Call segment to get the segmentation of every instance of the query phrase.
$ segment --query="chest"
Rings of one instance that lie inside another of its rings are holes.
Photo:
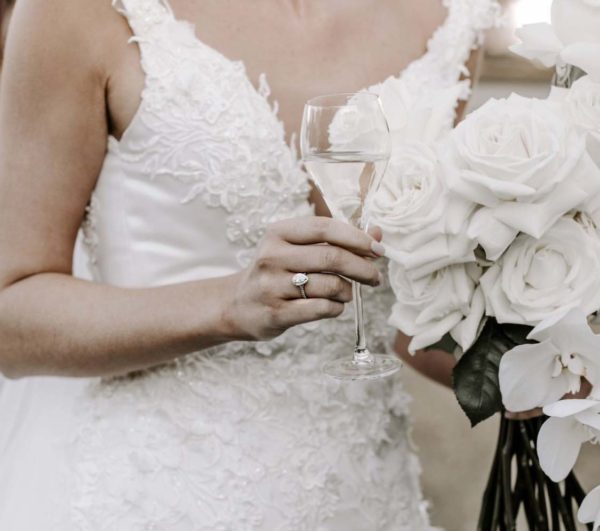
[[[197,38],[229,59],[242,61],[246,68],[249,80],[258,87],[261,74],[265,75],[271,90],[271,100],[277,102],[288,140],[291,134],[299,131],[304,103],[314,96],[328,93],[357,91],[400,73],[410,62],[424,54],[429,38],[447,15],[440,0],[426,0],[422,3],[399,0],[329,0],[325,2],[307,2],[288,0],[259,0],[251,2],[239,0],[171,0],[171,7],[177,19],[188,21],[194,25]],[[130,49],[118,76],[122,93],[119,101],[131,101],[131,110],[135,109],[135,95],[138,85],[143,85],[143,75],[137,73],[134,64],[137,59]],[[124,128],[131,113],[127,105],[121,105],[115,123],[117,131]],[[426,17],[421,13],[426,3],[434,8]]]

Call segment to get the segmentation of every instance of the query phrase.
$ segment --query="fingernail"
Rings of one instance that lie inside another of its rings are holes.
[[[386,250],[384,246],[380,243],[374,240],[371,244],[371,249],[374,254],[380,257],[381,257],[385,256]]]

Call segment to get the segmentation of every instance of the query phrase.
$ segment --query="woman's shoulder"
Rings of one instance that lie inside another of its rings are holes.
[[[121,18],[112,6],[111,0],[51,0],[19,0],[15,6],[10,29],[7,46],[11,46],[12,40],[19,51],[27,50],[54,59],[49,63],[59,71],[62,65],[72,61],[83,69],[88,69],[97,76],[110,70],[110,63],[114,53],[115,36],[123,31]]]

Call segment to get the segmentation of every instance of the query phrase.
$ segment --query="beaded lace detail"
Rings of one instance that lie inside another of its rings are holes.
[[[249,80],[243,62],[229,60],[197,39],[192,24],[175,19],[168,5],[158,0],[130,0],[119,3],[136,34],[132,40],[139,43],[146,82],[141,105],[132,123],[119,142],[112,138],[108,148],[129,164],[141,164],[150,179],[176,179],[182,183],[180,202],[186,204],[200,197],[208,207],[224,209],[228,213],[226,231],[229,242],[241,247],[239,259],[241,267],[249,264],[252,249],[263,236],[266,225],[283,218],[312,214],[307,202],[309,188],[307,176],[302,169],[292,143],[286,144],[283,124],[277,119],[277,105],[271,106],[268,101],[270,93],[265,77],[261,76],[259,90]],[[146,134],[129,134],[135,128],[144,130]]]
[[[79,530],[310,531],[419,531],[431,529],[419,485],[419,465],[410,445],[407,398],[398,379],[369,383],[342,384],[323,377],[320,368],[327,359],[351,354],[354,343],[351,311],[337,319],[294,328],[271,342],[235,343],[182,357],[171,364],[125,377],[93,383],[81,403],[79,429],[72,442],[72,527]],[[306,177],[269,100],[268,84],[263,76],[259,90],[252,87],[242,63],[229,60],[199,41],[189,23],[178,21],[163,0],[122,0],[117,6],[128,19],[141,50],[143,67],[147,77],[140,109],[120,141],[110,138],[109,153],[125,167],[141,168],[152,182],[174,184],[180,203],[226,212],[226,239],[237,248],[240,266],[247,263],[268,222],[309,212]],[[428,54],[411,64],[400,76],[383,82],[401,84],[406,92],[423,94],[456,88],[470,50],[480,42],[480,33],[494,22],[499,8],[494,0],[446,0],[450,16],[430,41]],[[373,350],[385,350],[392,342],[393,331],[386,324],[392,301],[388,287],[367,291],[365,302],[368,334]],[[89,210],[86,239],[93,249],[100,249],[93,229],[103,209],[95,202]],[[448,128],[454,116],[455,100],[448,107]],[[463,83],[457,95],[467,97],[468,87]]]

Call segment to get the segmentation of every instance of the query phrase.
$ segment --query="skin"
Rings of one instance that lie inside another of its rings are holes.
[[[0,72],[2,67],[3,54],[8,28],[9,23],[13,5],[12,1],[3,0],[0,4]]]
[[[70,276],[75,238],[103,161],[108,133],[120,138],[136,111],[144,81],[137,46],[126,44],[131,35],[125,20],[112,8],[109,0],[18,0],[8,41],[0,90],[0,369],[10,377],[44,374],[79,376],[102,376],[120,374],[159,364],[183,354],[233,340],[269,339],[300,323],[339,316],[351,296],[349,283],[323,270],[375,286],[380,280],[373,261],[380,253],[378,232],[368,235],[328,218],[319,197],[314,193],[318,217],[273,224],[261,245],[255,262],[247,269],[228,277],[148,289],[128,289],[90,283]],[[411,2],[360,0],[303,1],[261,0],[250,4],[241,0],[172,0],[177,17],[196,23],[200,38],[232,59],[244,59],[251,81],[266,72],[288,136],[297,131],[304,101],[317,94],[361,89],[397,73],[424,52],[428,38],[447,15],[438,0]],[[299,300],[290,275],[300,270],[312,273],[308,290],[309,300]],[[434,371],[441,382],[450,355],[437,353],[445,362]],[[398,353],[406,357],[405,338],[399,335]]]

